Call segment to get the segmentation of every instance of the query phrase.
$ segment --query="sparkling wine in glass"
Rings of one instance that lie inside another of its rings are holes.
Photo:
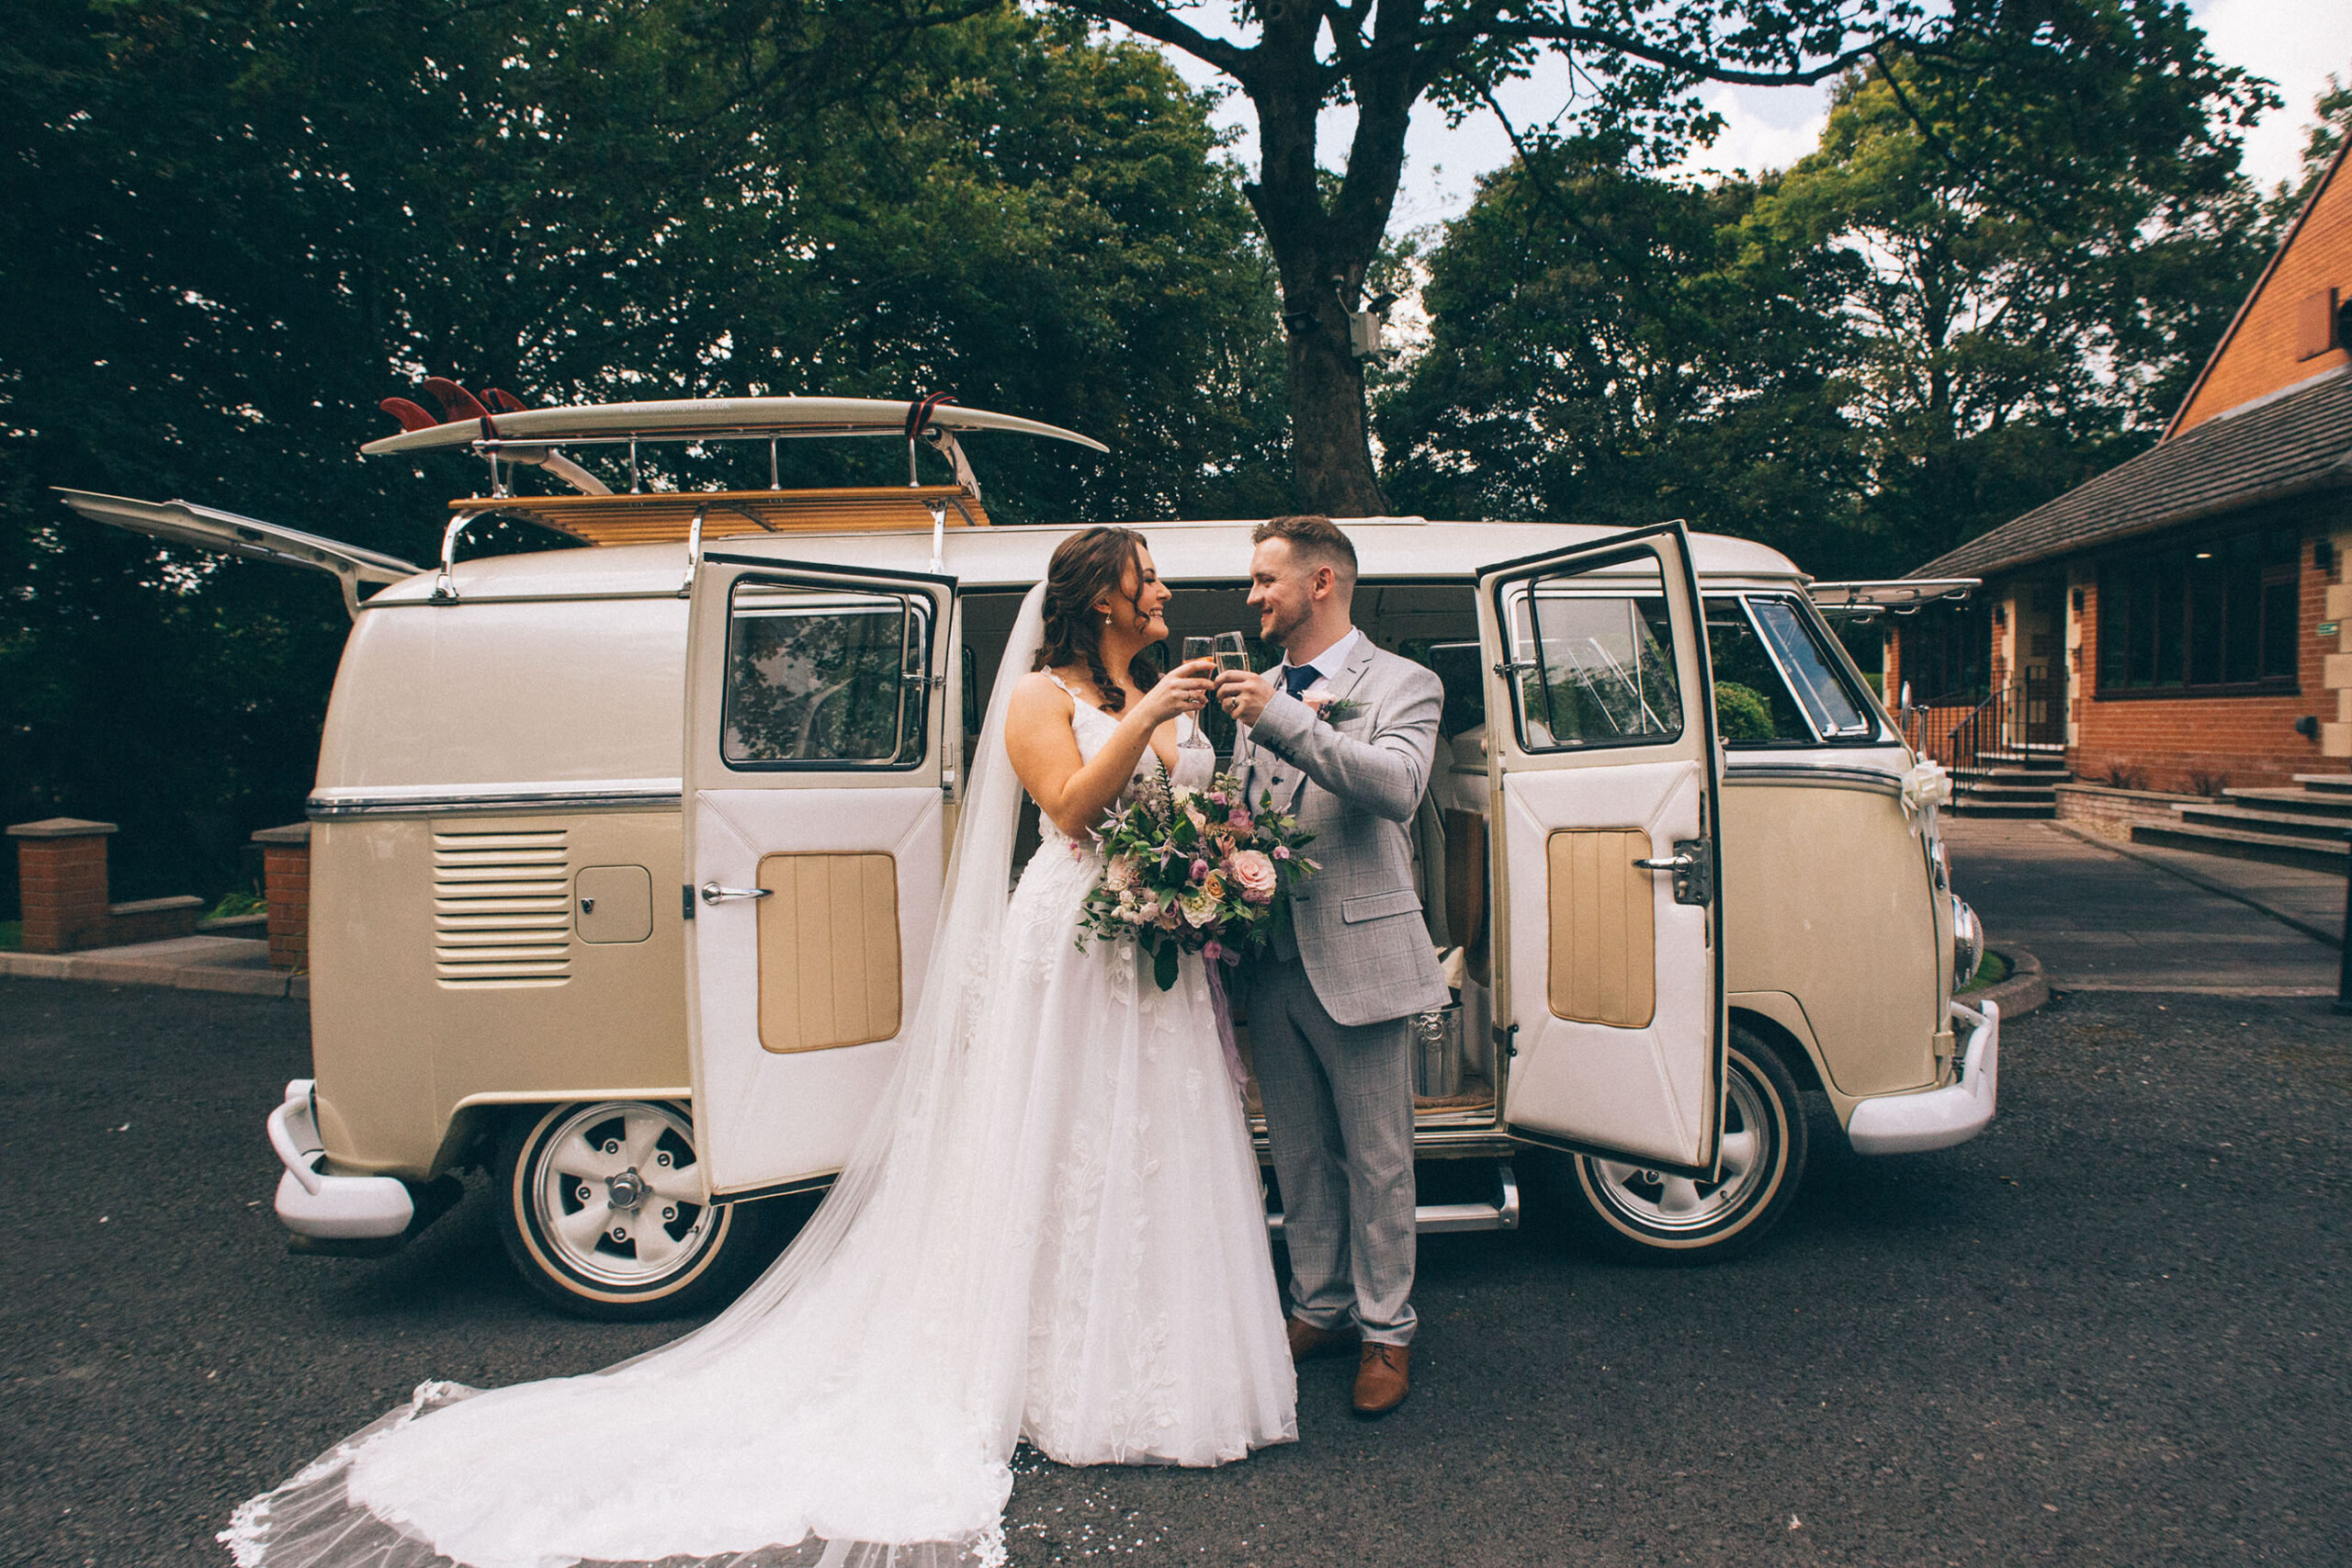
[[[1244,635],[1237,631],[1218,633],[1215,639],[1215,657],[1219,670],[1247,671],[1250,666]]]
[[[1215,644],[1211,637],[1204,636],[1186,636],[1182,642],[1182,662],[1185,664],[1215,658]],[[1179,746],[1198,748],[1211,745],[1198,714],[1186,714],[1180,724]]]

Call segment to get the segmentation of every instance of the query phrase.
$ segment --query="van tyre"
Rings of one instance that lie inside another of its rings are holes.
[[[1719,1181],[1705,1182],[1647,1169],[1638,1164],[1579,1155],[1568,1158],[1572,1178],[1559,1195],[1576,1213],[1579,1227],[1619,1256],[1691,1263],[1731,1258],[1756,1245],[1782,1217],[1801,1183],[1809,1146],[1806,1122],[1795,1079],[1777,1055],[1752,1033],[1735,1024],[1725,1060],[1724,1134]]]
[[[532,1109],[509,1120],[500,1142],[494,1169],[502,1240],[516,1270],[535,1292],[569,1314],[605,1320],[638,1321],[686,1314],[724,1304],[774,1253],[765,1204],[707,1204],[701,1199],[689,1112],[673,1102],[605,1100]]]

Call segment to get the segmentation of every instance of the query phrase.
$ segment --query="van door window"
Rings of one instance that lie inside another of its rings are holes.
[[[1645,570],[1610,573],[1608,588],[1624,584],[1624,592],[1597,592],[1593,578],[1533,580],[1513,589],[1505,607],[1520,746],[1529,753],[1610,746],[1657,744],[1680,736],[1684,722],[1665,598],[1654,563]]]
[[[744,579],[730,594],[727,676],[721,750],[727,766],[741,770],[837,769],[845,764],[888,769],[917,767],[924,758],[930,601],[911,596],[802,588]]]
[[[1817,738],[1750,616],[1747,601],[1735,597],[1709,598],[1705,603],[1719,735],[1732,747],[1811,745]]]
[[[1876,728],[1860,702],[1840,679],[1829,654],[1795,604],[1788,599],[1751,597],[1747,601],[1757,627],[1776,658],[1798,703],[1822,741],[1856,741],[1871,739]]]

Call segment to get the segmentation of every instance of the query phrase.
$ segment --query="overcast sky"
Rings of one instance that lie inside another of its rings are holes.
[[[2313,105],[2329,74],[2352,78],[2352,5],[2344,0],[2191,0],[2215,56],[2272,80],[2287,102],[2245,137],[2245,167],[2265,187],[2293,175]],[[1490,115],[1449,130],[1438,114],[1424,105],[1408,137],[1407,170],[1396,213],[1396,227],[1409,228],[1456,216],[1468,205],[1476,177],[1508,163],[1511,144]],[[1718,88],[1707,97],[1728,123],[1714,145],[1691,161],[1697,168],[1722,170],[1781,168],[1813,149],[1825,118],[1826,88]],[[1559,110],[1563,75],[1556,68],[1498,94],[1508,112],[1526,124],[1539,123]],[[1240,131],[1242,161],[1254,164],[1254,123],[1247,102],[1235,95],[1221,107],[1219,122]],[[1325,163],[1334,165],[1343,160],[1352,111],[1328,112],[1321,130]],[[1222,80],[1190,56],[1172,54],[1176,64],[1196,84]]]

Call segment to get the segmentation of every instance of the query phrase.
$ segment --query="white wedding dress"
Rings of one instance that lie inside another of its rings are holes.
[[[932,969],[898,1070],[859,1149],[824,1204],[774,1267],[713,1323],[662,1349],[595,1374],[481,1393],[435,1382],[267,1495],[243,1505],[221,1538],[246,1568],[566,1568],[578,1562],[750,1568],[810,1564],[924,1568],[1003,1560],[1002,1518],[1017,1438],[1064,1462],[1221,1463],[1295,1436],[1295,1389],[1246,1121],[1224,1063],[1201,961],[1187,957],[1172,991],[1159,992],[1129,942],[1076,944],[1079,907],[1101,872],[1100,855],[1053,829],[1007,897],[1018,788],[1003,750],[1003,711],[1038,642],[1038,593],[1032,593],[1009,646],[982,738]],[[1117,721],[1080,701],[1071,722],[1082,755],[1095,755]],[[1213,753],[1182,749],[1176,782],[1205,783]],[[1132,790],[1157,784],[1149,750]]]

